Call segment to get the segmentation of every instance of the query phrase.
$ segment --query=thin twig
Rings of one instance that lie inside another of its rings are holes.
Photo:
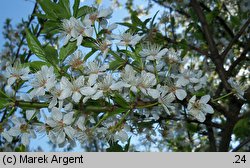
[[[38,3],[36,2],[33,9],[32,13],[28,22],[26,26],[26,28],[28,28],[33,20],[34,19],[34,15],[36,12],[36,8],[37,10]],[[22,47],[23,43],[25,39],[25,35],[23,35],[23,36],[20,43],[19,44],[17,51],[15,55],[15,60],[14,58],[13,65],[14,63],[18,57],[19,55],[19,53]]]
[[[221,56],[223,60],[224,60],[224,59],[228,53],[232,48],[232,47],[237,40],[239,39],[242,34],[243,34],[250,23],[250,18],[248,18],[248,19],[245,23],[241,28],[239,31],[234,37],[223,52],[222,52]]]

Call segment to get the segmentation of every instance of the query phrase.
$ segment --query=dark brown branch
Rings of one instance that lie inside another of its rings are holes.
[[[250,48],[250,39],[248,39],[248,42],[247,42],[245,47],[243,51],[239,57],[234,61],[230,67],[227,72],[229,76],[231,76],[233,72],[233,70],[234,70],[236,66],[240,64],[240,62],[245,61],[243,60],[247,59],[246,54],[249,52]]]
[[[185,44],[181,42],[176,41],[170,38],[166,37],[167,42],[178,45],[178,44],[182,44],[186,45],[189,49],[196,51],[196,52],[206,56],[208,56],[208,52],[197,47],[190,44]]]
[[[160,5],[161,5],[166,8],[168,8],[168,9],[178,13],[181,15],[187,17],[185,18],[190,18],[190,15],[186,12],[183,10],[173,8],[165,3],[159,2],[161,1],[153,0],[154,2],[159,4]]]
[[[245,23],[241,28],[240,30],[234,37],[228,45],[221,55],[222,59],[223,61],[224,59],[228,53],[232,48],[232,47],[234,44],[240,37],[245,31],[248,26],[250,23],[250,18],[248,18],[248,19]]]
[[[232,39],[234,37],[234,33],[233,32],[226,23],[224,19],[217,15],[215,18],[216,18],[228,33],[231,37]],[[204,4],[205,3],[200,2],[201,7],[206,10],[206,11],[211,12],[211,9]]]
[[[206,39],[210,52],[209,56],[215,65],[216,67],[216,69],[220,78],[223,83],[223,84],[227,90],[230,90],[231,88],[227,81],[227,77],[226,72],[223,66],[223,62],[216,47],[212,34],[210,30],[204,14],[199,4],[196,0],[191,0],[190,4],[194,10],[194,11],[198,17],[202,27],[203,33]]]
[[[214,131],[212,127],[210,126],[206,126],[208,132],[208,136],[210,147],[210,152],[216,152],[217,150],[216,142],[214,134]],[[211,122],[212,118],[212,115],[207,115],[206,120],[209,122]]]

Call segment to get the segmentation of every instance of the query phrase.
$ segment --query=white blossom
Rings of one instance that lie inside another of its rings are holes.
[[[46,120],[46,124],[47,124],[52,128],[49,132],[49,137],[52,143],[60,145],[58,144],[60,144],[64,143],[67,138],[68,140],[68,138],[72,140],[74,138],[75,134],[75,129],[70,125],[73,123],[74,119],[74,112],[64,113],[62,113],[59,109],[54,107],[53,109],[52,107],[51,117],[48,117]]]
[[[63,99],[73,96],[72,97],[72,98],[74,101],[74,102],[78,103],[80,100],[82,96],[80,92],[81,88],[84,86],[84,82],[85,80],[84,76],[80,76],[76,79],[71,82],[65,77],[63,76],[61,79],[61,83],[63,90],[60,97],[58,98]]]
[[[235,92],[236,96],[243,100],[245,100],[244,95],[244,93],[247,88],[244,84],[239,84],[232,79],[234,78],[230,78],[229,77],[228,82],[231,86],[232,87],[234,92]]]
[[[86,16],[83,21],[79,20],[77,20],[77,22],[75,26],[76,31],[74,31],[73,35],[72,33],[72,37],[77,40],[77,46],[80,46],[82,42],[84,36],[85,37],[91,37],[93,33],[93,27],[91,27],[91,20],[89,20]]]
[[[7,83],[10,87],[16,80],[28,80],[29,78],[29,74],[30,70],[29,67],[23,68],[22,69],[21,65],[16,65],[12,66],[9,66],[6,68],[6,72],[4,74],[7,79],[8,79]]]
[[[36,73],[34,78],[32,82],[31,80],[31,85],[33,88],[33,89],[30,93],[31,98],[33,98],[35,96],[41,96],[45,95],[45,91],[48,91],[55,85],[56,81],[53,67],[42,66],[41,70]]]
[[[208,95],[204,95],[206,96],[202,96],[200,100],[196,100],[196,96],[193,96],[189,101],[187,109],[189,113],[190,114],[194,117],[200,122],[204,122],[205,120],[205,116],[208,112],[210,114],[214,113],[213,107],[208,104],[207,104],[210,99],[210,96]]]
[[[157,89],[161,92],[159,98],[158,97],[158,102],[162,105],[167,114],[170,115],[171,113],[169,112],[174,111],[175,107],[173,103],[173,102],[175,99],[175,98],[174,94],[172,94],[168,93],[168,90],[164,87],[160,87],[158,84]]]
[[[147,44],[147,45],[143,47],[142,51],[140,51],[140,55],[143,57],[146,57],[146,60],[152,61],[157,60],[155,61],[160,61],[165,54],[166,56],[166,54],[168,50],[169,49],[164,48],[163,50],[162,47],[162,46],[154,44]]]
[[[139,34],[132,35],[131,33],[127,32],[128,33],[124,33],[120,35],[114,35],[110,36],[113,37],[115,39],[121,41],[117,43],[117,45],[122,46],[126,46],[130,45],[135,46],[142,38],[142,36],[137,35]]]
[[[76,18],[72,17],[68,20],[69,19],[63,19],[62,22],[62,26],[63,30],[62,32],[65,37],[64,41],[64,45],[66,45],[73,36],[74,35],[76,34],[76,30],[75,27],[77,22]]]
[[[26,146],[29,145],[30,141],[30,138],[36,138],[36,135],[33,128],[32,127],[32,126],[25,122],[26,121],[22,118],[18,118],[14,116],[11,121],[16,125],[8,130],[8,134],[14,137],[16,137],[20,136],[21,140],[21,143]]]

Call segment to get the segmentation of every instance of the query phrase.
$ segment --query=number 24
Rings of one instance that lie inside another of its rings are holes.
[[[237,158],[235,162],[233,163],[243,163],[241,162],[245,163],[246,162],[246,158],[245,155],[241,156],[239,155],[235,155],[235,158]]]

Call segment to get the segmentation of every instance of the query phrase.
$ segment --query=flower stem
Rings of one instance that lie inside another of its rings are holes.
[[[231,92],[218,98],[212,100],[212,102],[215,102],[229,96],[235,93],[233,92]]]
[[[113,132],[118,128],[119,128],[124,121],[131,111],[132,110],[128,110],[125,114],[119,121],[111,130],[111,132]]]
[[[156,64],[156,60],[154,60],[153,64],[154,62],[154,73],[156,77],[157,83],[159,82],[159,77],[158,76]]]
[[[139,106],[136,108],[146,108],[155,106],[159,104],[159,102],[154,102],[156,103],[148,104],[143,106]]]

